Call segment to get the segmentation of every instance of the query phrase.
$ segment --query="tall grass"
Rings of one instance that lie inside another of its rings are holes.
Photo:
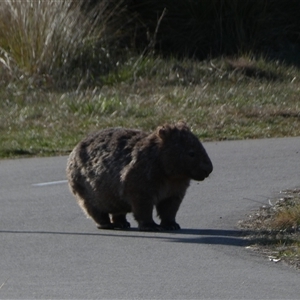
[[[103,62],[108,60],[109,52],[106,48],[107,34],[107,27],[116,9],[118,3],[114,6],[109,5],[109,1],[101,1],[96,7],[97,15],[92,12],[84,14],[81,9],[85,1],[81,0],[76,1],[34,0],[6,0],[0,2],[0,75],[20,79],[29,78],[32,84],[39,85],[57,85],[77,83],[95,71],[101,70]]]

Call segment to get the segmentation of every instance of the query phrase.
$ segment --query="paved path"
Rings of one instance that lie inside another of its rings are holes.
[[[268,203],[268,199],[281,189],[300,186],[300,138],[278,139],[209,143],[204,144],[214,164],[214,171],[208,180],[201,183],[193,182],[178,213],[178,221],[183,229],[178,233],[143,233],[136,230],[136,222],[131,219],[133,228],[129,231],[99,231],[91,220],[86,219],[70,193],[65,182],[65,173],[66,157],[22,159],[0,161],[0,299],[113,299],[295,299],[300,299],[300,272],[282,264],[275,264],[245,248],[246,244],[235,227],[237,221],[252,209]]]

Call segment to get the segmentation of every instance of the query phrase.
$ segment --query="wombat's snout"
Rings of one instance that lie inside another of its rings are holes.
[[[206,177],[208,177],[211,172],[212,174],[213,168],[213,166],[211,161],[209,159],[209,161],[205,163],[203,167],[204,173],[206,173]]]
[[[201,170],[199,175],[198,178],[194,178],[195,180],[202,181],[210,175],[211,172],[212,174],[213,168],[212,162],[211,162],[209,158],[207,161],[201,163],[200,167],[200,171]]]

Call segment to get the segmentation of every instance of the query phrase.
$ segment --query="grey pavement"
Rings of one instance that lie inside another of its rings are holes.
[[[274,139],[204,143],[214,165],[214,171],[208,179],[201,183],[192,182],[176,218],[183,230],[176,232],[145,233],[137,231],[137,225],[130,215],[131,230],[108,231],[98,230],[92,221],[85,217],[71,194],[65,181],[66,157],[37,158],[0,161],[0,299],[300,299],[300,272],[282,263],[270,262],[267,257],[258,254],[246,248],[247,242],[236,228],[237,222],[253,209],[268,203],[269,199],[283,189],[300,186],[300,138]]]

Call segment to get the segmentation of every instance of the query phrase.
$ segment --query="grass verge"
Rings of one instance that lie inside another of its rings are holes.
[[[292,190],[287,190],[280,193],[280,197],[273,203],[270,202],[270,206],[264,206],[247,217],[247,219],[239,222],[239,226],[252,233],[248,237],[252,245],[249,247],[258,252],[268,256],[270,260],[276,262],[283,261],[300,269],[300,189],[296,189]]]
[[[89,132],[111,126],[120,126],[140,128],[151,131],[159,124],[184,119],[189,123],[195,133],[203,140],[223,140],[293,136],[300,136],[299,78],[300,74],[298,69],[267,61],[242,58],[228,60],[223,58],[205,61],[165,59],[150,57],[130,58],[115,70],[101,79],[101,85],[91,88],[67,91],[58,91],[35,86],[24,88],[19,81],[13,81],[7,86],[0,86],[0,157],[18,156],[22,154],[31,155],[44,155],[65,153],[72,149],[78,140]]]
[[[157,125],[182,119],[187,121],[196,135],[203,140],[225,140],[296,136],[300,136],[300,123],[299,84],[300,72],[297,68],[261,59],[256,60],[248,57],[229,59],[222,58],[204,61],[168,59],[150,56],[148,57],[130,57],[109,74],[100,78],[101,84],[89,88],[63,91],[41,86],[23,86],[21,80],[11,81],[8,86],[0,85],[0,157],[7,157],[39,155],[54,155],[69,152],[83,136],[92,131],[111,126],[119,126],[139,128],[152,131]]]

